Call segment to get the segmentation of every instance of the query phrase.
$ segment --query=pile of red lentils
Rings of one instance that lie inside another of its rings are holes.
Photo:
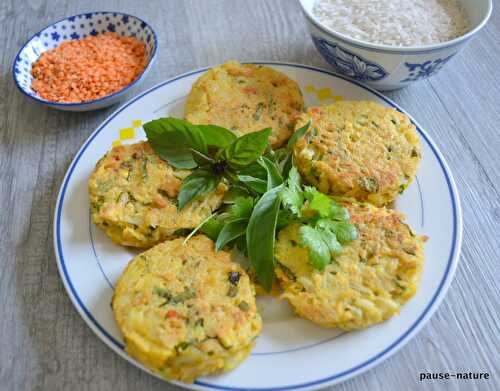
[[[86,37],[80,40],[66,41],[55,48],[44,52],[32,67],[32,74],[34,78],[31,85],[32,89],[42,98],[54,102],[69,103],[86,102],[104,97],[122,89],[134,81],[142,72],[146,65],[146,56],[144,44],[134,37],[122,37],[115,33],[104,33],[99,35]]]

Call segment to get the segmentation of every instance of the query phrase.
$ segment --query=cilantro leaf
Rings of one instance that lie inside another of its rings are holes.
[[[334,233],[329,230],[324,230],[317,228],[315,229],[318,231],[321,236],[324,242],[327,246],[330,252],[331,253],[336,254],[340,254],[342,250],[342,246],[337,239],[337,237]]]
[[[329,264],[331,260],[331,256],[329,247],[325,241],[323,236],[321,232],[312,227],[307,225],[304,225],[299,228],[300,241],[299,239],[299,245],[308,249],[310,263],[318,270],[323,270],[325,266]]]
[[[293,213],[299,217],[301,216],[301,211],[304,201],[304,197],[303,193],[301,189],[301,179],[300,175],[295,167],[291,167],[288,178],[286,182],[286,187],[282,190],[281,194],[281,198],[284,205],[290,209],[292,213]]]
[[[336,235],[336,237],[340,243],[345,244],[357,239],[357,231],[355,227],[351,224],[347,222],[334,221],[327,219],[320,219],[316,224],[319,228],[330,231]]]
[[[234,201],[229,210],[232,217],[237,218],[244,218],[248,219],[251,215],[254,207],[254,199],[251,197],[237,197]]]
[[[348,221],[350,217],[348,210],[344,207],[340,205],[336,202],[332,200],[332,205],[330,215],[329,217],[334,220],[344,221]]]
[[[321,217],[329,217],[331,213],[333,200],[331,198],[315,189],[314,187],[309,186],[305,188],[304,193],[305,198],[309,201],[308,205],[308,209],[315,211]]]

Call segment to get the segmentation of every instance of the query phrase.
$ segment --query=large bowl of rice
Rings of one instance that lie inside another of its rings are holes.
[[[470,40],[487,22],[492,12],[492,0],[299,0],[314,44],[325,60],[338,73],[382,91],[399,89],[407,86],[414,82],[425,79],[439,72]]]

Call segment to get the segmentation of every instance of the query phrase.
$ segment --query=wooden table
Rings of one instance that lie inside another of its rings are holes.
[[[113,353],[84,323],[71,304],[58,274],[52,242],[52,218],[59,185],[74,154],[87,137],[115,108],[90,113],[68,113],[47,109],[28,100],[17,91],[9,72],[16,52],[27,38],[51,21],[88,10],[120,10],[143,17],[152,24],[160,36],[160,51],[156,64],[142,86],[142,90],[183,72],[233,59],[244,61],[274,60],[328,67],[313,47],[297,2],[289,0],[228,1],[152,1],[120,0],[96,1],[1,0],[0,23],[2,32],[0,97],[0,205],[2,209],[0,224],[0,390],[162,390],[174,388],[137,369]],[[500,12],[497,7],[488,25],[462,54],[453,59],[444,71],[431,79],[388,95],[411,113],[432,136],[444,154],[457,180],[463,208],[464,230],[462,254],[454,281],[442,305],[422,331],[398,353],[371,371],[338,386],[338,390],[500,390],[500,82]],[[482,382],[441,381],[421,383],[417,377],[420,372],[464,371],[488,371],[493,378]]]

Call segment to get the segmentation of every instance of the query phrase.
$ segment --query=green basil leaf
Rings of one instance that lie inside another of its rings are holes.
[[[287,148],[279,148],[281,149],[272,150],[272,149],[267,152],[264,156],[271,160],[277,164],[279,164],[285,159],[286,159],[289,154]]]
[[[220,180],[221,179],[214,175],[210,169],[197,169],[183,180],[178,197],[179,206],[179,210],[183,209],[186,204],[187,204],[196,197],[206,194],[215,189]]]
[[[243,217],[242,219],[234,220],[225,224],[219,234],[215,245],[216,251],[220,251],[224,246],[233,240],[245,234],[247,225],[249,220]]]
[[[267,172],[265,168],[260,164],[256,161],[246,166],[237,169],[239,175],[245,175],[250,176],[261,179],[265,181],[267,181]]]
[[[248,253],[250,261],[254,268],[259,282],[266,290],[270,291],[275,278],[274,267],[274,249],[276,228],[279,210],[280,210],[280,199],[279,195],[283,186],[283,184],[266,192],[260,199],[255,206],[248,223],[246,235]]]
[[[250,195],[250,193],[248,189],[243,186],[232,184],[230,188],[225,194],[223,199],[223,203],[226,204],[233,204],[237,198],[242,197],[246,197]]]
[[[287,144],[287,148],[291,151],[298,140],[305,135],[311,124],[311,120],[308,123],[293,133],[289,140]]]
[[[254,162],[262,155],[269,144],[269,137],[272,129],[268,128],[263,130],[246,134],[236,139],[222,151],[222,158],[230,165],[237,167],[245,166]]]
[[[267,181],[262,179],[247,175],[238,175],[238,179],[250,188],[260,194],[264,194],[267,190]]]
[[[215,125],[196,125],[201,131],[205,139],[207,145],[215,146],[221,148],[228,146],[232,142],[237,139],[236,135],[226,128]]]
[[[304,225],[299,228],[299,233],[300,237],[299,244],[300,246],[308,249],[309,256],[309,260],[313,267],[319,270],[323,270],[325,266],[329,264],[331,260],[331,256],[329,246],[325,242],[322,234],[317,230],[307,225]]]
[[[294,165],[293,160],[293,154],[291,153],[289,153],[283,165],[282,172],[283,177],[288,177],[289,173],[291,169]]]
[[[267,191],[280,185],[283,183],[283,179],[280,173],[278,166],[273,162],[269,159],[264,156],[260,156],[257,161],[260,165],[266,169],[267,173]]]
[[[208,151],[206,142],[199,128],[184,120],[168,117],[154,120],[144,124],[143,127],[151,147],[160,158],[167,161],[175,167],[182,169],[191,169],[198,166],[192,155],[191,148],[206,155]]]
[[[215,216],[208,220],[201,226],[200,231],[214,241],[216,241],[219,235],[219,234],[224,226],[224,223],[220,219]]]
[[[190,150],[192,154],[193,158],[200,166],[202,165],[213,164],[215,160],[210,157],[196,150],[191,148]]]

